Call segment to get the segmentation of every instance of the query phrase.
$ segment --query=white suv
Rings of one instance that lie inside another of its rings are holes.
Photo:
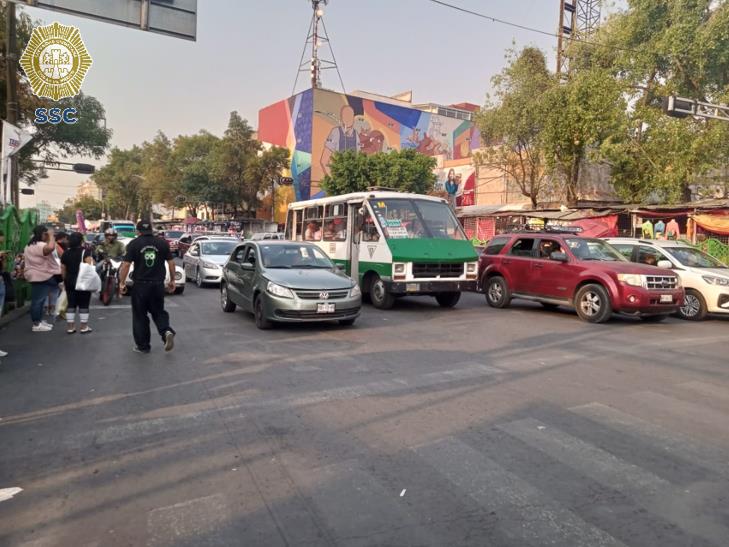
[[[684,304],[677,313],[683,319],[699,321],[705,318],[708,313],[729,314],[729,267],[716,259],[684,242],[665,240],[649,240],[625,238],[605,238],[608,242],[631,261],[673,269],[679,276],[685,289]]]

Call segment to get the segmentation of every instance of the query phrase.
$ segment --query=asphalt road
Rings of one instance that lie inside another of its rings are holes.
[[[617,319],[605,325],[587,325],[568,311],[547,311],[529,304],[493,311],[478,294],[466,295],[455,310],[440,310],[431,299],[404,299],[389,313],[367,307],[356,327],[294,326],[260,333],[247,313],[223,314],[218,307],[217,290],[188,286],[185,295],[167,300],[178,335],[176,351],[165,355],[157,339],[151,355],[132,354],[128,300],[109,308],[92,310],[93,334],[68,336],[62,331],[32,335],[26,318],[0,332],[0,347],[12,353],[0,367],[0,500],[16,487],[23,490],[0,503],[0,545],[61,546],[359,545],[640,546],[728,545],[729,541],[729,397],[728,321],[714,320],[696,324],[672,319],[660,325]]]

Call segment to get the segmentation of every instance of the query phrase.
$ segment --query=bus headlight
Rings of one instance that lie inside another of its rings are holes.
[[[477,279],[478,271],[478,262],[469,262],[467,263],[466,264],[466,278],[469,279]]]
[[[405,280],[407,275],[406,274],[406,263],[402,263],[394,262],[392,268],[393,266],[393,280]]]

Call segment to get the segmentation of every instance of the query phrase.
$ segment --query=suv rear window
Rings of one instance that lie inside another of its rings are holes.
[[[509,237],[496,237],[490,241],[483,252],[483,254],[488,255],[495,255],[499,254],[509,241]]]
[[[514,243],[509,252],[509,254],[516,256],[531,257],[533,256],[533,251],[535,239],[531,238],[520,238]]]

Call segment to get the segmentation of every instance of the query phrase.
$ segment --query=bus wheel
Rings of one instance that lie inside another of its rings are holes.
[[[394,304],[395,298],[389,291],[385,283],[379,276],[375,276],[372,281],[369,292],[371,301],[374,307],[381,309],[391,309]]]
[[[460,292],[445,292],[443,293],[438,293],[435,297],[439,305],[444,308],[451,308],[455,307],[458,302],[460,298],[461,294]]]

